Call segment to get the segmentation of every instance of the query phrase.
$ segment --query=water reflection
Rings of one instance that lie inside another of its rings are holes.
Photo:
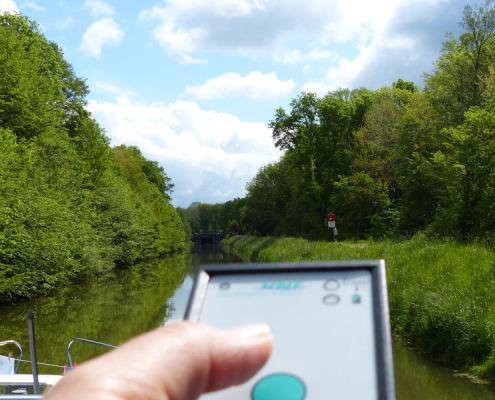
[[[454,399],[473,400],[495,400],[495,393],[490,387],[472,383],[468,379],[454,375],[450,369],[439,365],[405,347],[399,339],[395,338],[393,349],[394,353],[395,375],[396,380],[397,396],[398,400],[450,400]]]
[[[117,345],[140,333],[144,332],[162,324],[168,314],[167,301],[183,280],[188,262],[186,256],[178,256],[140,265],[130,270],[119,271],[83,284],[62,288],[55,294],[38,299],[0,308],[0,340],[14,339],[20,342],[25,350],[25,357],[28,357],[28,342],[25,315],[28,310],[34,309],[36,317],[37,354],[40,361],[63,365],[65,361],[65,347],[71,337],[85,337]],[[73,354],[76,361],[81,362],[107,350],[84,344],[75,344]],[[41,373],[61,373],[57,368],[40,367]],[[29,364],[25,364],[21,372],[30,372]]]

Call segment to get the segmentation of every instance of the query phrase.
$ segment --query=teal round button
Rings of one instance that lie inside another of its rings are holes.
[[[267,376],[258,381],[253,388],[252,393],[252,400],[304,400],[306,395],[306,390],[304,382],[301,379],[294,375],[286,373],[275,373]]]

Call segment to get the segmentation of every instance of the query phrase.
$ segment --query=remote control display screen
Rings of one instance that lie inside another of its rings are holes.
[[[265,367],[246,384],[203,396],[204,399],[244,400],[266,400],[377,399],[377,383],[371,271],[364,269],[353,269],[318,272],[307,272],[236,274],[213,275],[209,282],[199,321],[221,328],[229,328],[247,323],[266,322],[270,327],[274,337],[274,348],[272,356]]]

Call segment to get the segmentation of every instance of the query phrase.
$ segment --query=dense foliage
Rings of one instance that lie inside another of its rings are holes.
[[[189,229],[189,233],[215,233],[220,232],[230,234],[237,234],[241,232],[239,217],[241,210],[245,203],[244,199],[236,199],[220,204],[193,203],[186,209],[179,209],[184,219],[186,227]]]
[[[425,76],[425,87],[421,90],[412,83],[400,79],[391,86],[372,91],[364,89],[335,91],[321,97],[311,93],[303,93],[292,101],[289,110],[277,109],[271,124],[275,145],[285,152],[280,162],[263,167],[248,186],[244,205],[237,217],[243,232],[265,235],[292,235],[323,239],[330,236],[323,217],[329,212],[337,213],[339,234],[343,238],[384,237],[409,237],[419,231],[427,231],[434,235],[453,237],[460,240],[480,238],[492,241],[495,237],[495,51],[495,10],[490,0],[477,9],[466,5],[462,24],[465,30],[458,38],[448,36],[433,72]]]
[[[170,204],[171,181],[157,163],[145,159],[137,148],[122,146],[112,149],[102,130],[85,109],[85,97],[88,92],[85,82],[75,76],[70,66],[64,59],[60,48],[46,39],[35,24],[23,16],[0,15],[0,302],[20,296],[29,296],[56,286],[63,282],[106,271],[117,265],[129,265],[144,259],[156,257],[184,248],[185,236],[180,216]]]

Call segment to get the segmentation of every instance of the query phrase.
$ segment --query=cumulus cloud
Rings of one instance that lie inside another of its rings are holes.
[[[208,51],[223,51],[256,58],[265,57],[281,64],[303,64],[306,71],[312,65],[327,66],[328,72],[324,78],[319,77],[305,84],[305,88],[316,88],[322,91],[338,87],[368,85],[375,87],[386,84],[399,77],[421,82],[421,72],[431,70],[432,62],[436,58],[446,31],[458,31],[458,23],[462,17],[465,0],[374,0],[280,0],[276,2],[265,0],[166,0],[141,12],[140,19],[152,23],[152,37],[162,47],[182,60],[187,57],[194,59],[199,54],[204,58]]]
[[[256,100],[275,97],[288,94],[293,91],[295,84],[293,80],[280,80],[275,73],[268,73],[264,74],[258,71],[253,71],[244,76],[237,73],[226,73],[214,78],[208,80],[200,86],[191,86],[186,88],[186,94],[198,100],[208,100],[219,99],[228,97],[243,98],[248,98],[252,100]]]
[[[416,40],[408,37],[397,37],[392,40],[387,40],[381,36],[377,36],[370,45],[365,47],[360,50],[359,55],[352,59],[345,58],[340,60],[337,66],[329,69],[324,80],[314,82],[308,82],[304,85],[303,90],[323,94],[329,91],[344,87],[351,87],[363,86],[371,88],[393,83],[389,80],[393,77],[400,77],[408,79],[417,80],[418,76],[416,75],[420,70],[416,68],[413,69],[416,76],[405,76],[405,66],[411,63],[416,63],[418,51],[418,44]]]
[[[117,23],[111,17],[106,17],[92,23],[88,28],[83,35],[80,47],[82,51],[89,56],[98,58],[101,56],[102,48],[107,45],[118,45],[123,41],[124,34]]]
[[[423,72],[431,71],[433,62],[438,56],[445,32],[458,32],[464,3],[459,0],[422,0],[417,4],[399,4],[394,12],[380,25],[376,27],[369,39],[359,45],[356,57],[340,59],[337,64],[328,68],[326,75],[322,80],[306,82],[303,87],[305,91],[312,91],[322,94],[328,91],[343,87],[362,87],[375,88],[390,84],[396,79],[401,78],[421,83]]]
[[[84,4],[84,7],[90,11],[93,16],[97,17],[112,16],[114,12],[113,8],[102,0],[86,0]]]
[[[7,13],[17,13],[20,11],[19,10],[14,0],[0,0],[0,14]]]
[[[207,202],[222,202],[245,194],[245,185],[256,173],[261,166],[278,159],[279,153],[273,145],[270,129],[263,123],[242,121],[232,114],[204,110],[195,103],[188,101],[178,101],[168,104],[144,104],[133,101],[126,97],[121,97],[111,102],[92,101],[88,102],[88,109],[110,136],[112,145],[125,144],[138,146],[148,158],[158,160],[175,182],[174,203],[185,206],[196,200]]]
[[[333,43],[350,39],[365,39],[375,27],[383,23],[395,8],[389,0],[378,0],[371,2],[364,0],[282,0],[275,2],[263,0],[170,0],[165,3],[145,10],[141,13],[141,19],[158,21],[153,30],[153,37],[159,44],[173,52],[189,54],[202,49],[224,49],[245,51],[256,50],[270,50],[297,36],[301,36],[319,44]]]

